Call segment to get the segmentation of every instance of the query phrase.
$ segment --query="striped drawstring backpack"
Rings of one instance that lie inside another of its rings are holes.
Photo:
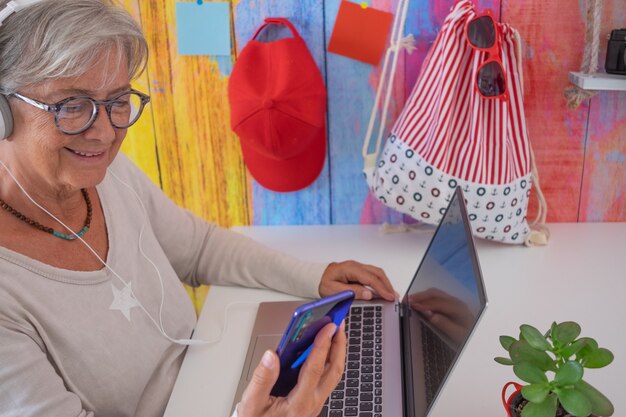
[[[399,49],[403,41],[402,32],[409,0],[400,0],[392,31],[392,45],[387,52],[363,150],[365,175],[371,192],[387,206],[427,224],[438,224],[457,186],[463,189],[474,236],[506,243],[534,245],[547,243],[549,233],[545,226],[546,206],[539,185],[525,122],[520,38],[516,30],[508,25],[496,22],[489,12],[478,14],[470,0],[459,0],[452,8],[425,59],[418,79],[400,114],[393,125],[381,153],[380,147]],[[539,202],[538,216],[531,228],[527,221],[527,209],[533,183]],[[369,144],[378,109],[382,109],[380,128],[374,152],[369,153]],[[383,87],[387,89],[384,103],[380,105]]]

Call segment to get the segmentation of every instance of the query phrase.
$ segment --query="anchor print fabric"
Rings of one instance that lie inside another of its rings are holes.
[[[377,168],[372,174],[371,182],[375,184],[372,191],[385,204],[416,219],[429,224],[438,224],[443,216],[457,186],[461,187],[466,200],[469,219],[475,236],[507,243],[522,243],[530,231],[526,219],[526,215],[531,186],[530,174],[507,184],[491,185],[468,182],[446,173],[430,164],[412,149],[392,135],[388,140],[377,164]]]
[[[473,50],[467,43],[464,30],[466,22],[476,15],[473,4],[466,0],[461,0],[453,6],[425,60],[419,77],[398,118],[395,122],[380,154],[364,171],[371,192],[384,204],[425,223],[438,224],[457,186],[462,187],[474,236],[506,243],[523,244],[530,231],[526,218],[529,198],[531,194],[531,154],[524,114],[521,69],[521,63],[518,59],[519,35],[509,25],[498,23],[501,30],[501,51],[503,66],[506,72],[508,100],[482,98],[474,86],[476,70],[487,58],[485,53]]]

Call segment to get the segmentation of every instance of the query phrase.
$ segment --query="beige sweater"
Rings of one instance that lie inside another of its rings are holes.
[[[185,347],[170,342],[162,335],[141,308],[115,309],[114,294],[123,290],[124,284],[107,269],[89,272],[81,272],[55,268],[0,246],[0,417],[85,417],[162,416],[185,352]],[[159,280],[154,269],[139,251],[139,234],[144,215],[137,198],[119,179],[130,185],[139,195],[147,211],[146,226],[142,239],[142,246],[146,254],[160,269],[164,287],[163,326],[167,334],[175,339],[191,337],[196,319],[191,303],[180,281],[193,286],[208,284],[269,287],[304,297],[317,297],[319,280],[326,265],[305,263],[278,253],[240,235],[207,223],[176,206],[136,167],[121,153],[112,165],[109,173],[97,188],[105,215],[109,239],[108,263],[131,287],[138,300],[157,321],[161,294]]]

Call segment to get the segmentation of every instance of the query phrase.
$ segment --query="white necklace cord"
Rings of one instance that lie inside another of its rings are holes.
[[[158,276],[161,289],[161,301],[159,309],[159,320],[162,332],[170,341],[174,341],[176,343],[185,342],[181,344],[192,345],[205,345],[218,343],[222,338],[226,330],[228,322],[228,315],[229,311],[233,306],[248,305],[259,305],[255,303],[243,302],[232,302],[227,305],[225,311],[225,315],[222,328],[217,338],[209,341],[203,340],[182,339],[174,340],[165,334],[165,330],[163,326],[162,316],[162,312],[164,304],[164,287],[162,277],[158,268],[154,262],[145,253],[142,244],[142,238],[147,217],[147,211],[140,196],[138,194],[135,189],[121,179],[112,171],[108,169],[108,173],[112,175],[115,179],[131,191],[142,208],[143,219],[139,237],[139,250],[142,255],[154,268]],[[135,296],[132,296],[139,302]]]
[[[160,271],[156,265],[144,252],[142,243],[144,230],[147,217],[147,211],[141,199],[135,190],[129,185],[118,177],[114,172],[107,168],[107,172],[112,175],[115,179],[131,191],[140,204],[142,211],[142,222],[139,235],[139,244],[138,244],[140,252],[144,258],[150,263],[156,272],[158,277],[162,295],[161,298],[159,308],[159,321],[160,329],[164,335],[165,331],[162,318],[162,312],[164,304],[164,285]],[[138,301],[131,289],[130,290],[134,298]]]
[[[117,279],[129,290],[132,297],[138,304],[138,305],[150,319],[161,333],[169,340],[173,342],[177,341],[166,334],[164,330],[147,311],[141,302],[138,300],[130,286],[130,281],[126,281],[113,269],[100,256],[83,238],[76,233],[67,225],[48,210],[33,199],[1,159],[0,164],[2,165],[9,175],[24,194],[33,204],[44,212],[62,226],[83,243],[86,247],[105,267],[110,270]],[[145,221],[145,218],[140,231],[140,237],[139,239],[140,251],[143,255],[143,251],[141,248],[141,238]],[[157,268],[157,272],[161,285],[162,295],[164,291],[160,274]],[[161,310],[163,303],[163,298],[162,296],[160,308]],[[155,265],[151,262],[153,266]]]
[[[144,205],[136,191],[114,174],[111,170],[107,170],[114,178],[131,190],[139,202],[142,208],[143,219],[139,236],[139,250],[143,257],[152,265],[156,272],[159,280],[161,291],[161,299],[159,307],[159,323],[153,318],[136,296],[130,286],[130,281],[126,281],[110,266],[99,255],[86,241],[52,213],[33,199],[2,160],[0,160],[0,164],[6,171],[22,192],[33,204],[44,212],[67,230],[85,245],[86,248],[129,290],[132,297],[141,309],[164,337],[174,343],[184,345],[200,345],[213,344],[220,341],[226,328],[228,315],[228,311],[232,306],[240,304],[252,304],[250,303],[232,303],[227,306],[225,319],[223,328],[217,339],[210,341],[186,339],[174,339],[167,334],[163,326],[162,316],[162,312],[164,304],[164,287],[162,277],[158,268],[152,260],[145,254],[142,244],[142,238],[147,216],[147,212]]]

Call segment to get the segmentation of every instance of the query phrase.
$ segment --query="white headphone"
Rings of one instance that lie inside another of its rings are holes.
[[[1,140],[7,137],[12,133],[13,127],[13,119],[9,104],[5,96],[0,94],[0,140]],[[0,12],[0,27],[8,17],[24,8],[39,2],[43,0],[11,0]]]
[[[4,9],[0,11],[0,27],[5,19],[12,14],[17,12],[22,9],[36,3],[37,3],[43,0],[12,0],[6,5]]]
[[[9,136],[12,132],[13,128],[13,119],[10,107],[8,101],[4,95],[0,95],[0,140],[4,139]]]
[[[10,106],[6,96],[0,94],[0,140],[7,138],[13,131],[13,118]],[[13,0],[6,5],[4,9],[0,10],[0,28],[3,22],[11,15],[29,6],[42,1],[43,0]],[[134,118],[139,110],[131,104],[131,114],[130,118]]]

